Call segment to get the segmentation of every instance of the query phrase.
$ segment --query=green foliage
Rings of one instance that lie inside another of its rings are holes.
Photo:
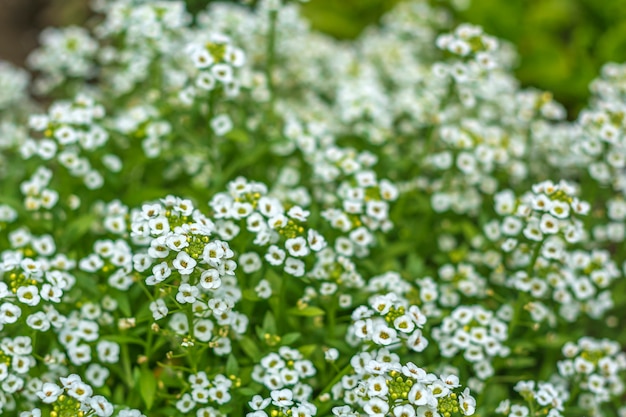
[[[607,62],[622,62],[626,60],[626,11],[622,0],[481,0],[472,2],[467,10],[458,11],[457,18],[462,21],[467,21],[483,26],[486,32],[511,41],[517,48],[521,58],[516,74],[523,84],[554,92],[556,99],[569,108],[571,118],[584,106],[589,96],[587,85],[598,73],[601,66]]]

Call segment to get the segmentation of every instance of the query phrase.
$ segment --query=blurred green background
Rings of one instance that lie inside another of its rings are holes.
[[[524,86],[532,86],[554,92],[556,98],[567,107],[570,119],[575,117],[588,100],[588,84],[598,73],[603,64],[610,61],[626,62],[626,0],[425,0],[434,5],[448,6],[452,3],[468,3],[466,10],[455,10],[454,17],[457,23],[465,21],[483,26],[488,33],[508,40],[516,44],[521,57],[516,73]],[[19,63],[34,44],[34,32],[47,25],[82,24],[88,17],[88,2],[84,0],[0,0],[0,27],[22,30],[29,34],[25,42],[16,43],[14,39],[22,39],[25,35],[0,34],[7,42],[5,47],[0,41],[0,57]],[[366,26],[377,22],[381,15],[402,0],[311,0],[303,5],[304,13],[312,22],[314,27],[340,39],[353,38]],[[191,11],[198,11],[205,7],[211,0],[186,0]],[[16,14],[17,19],[10,14]]]
[[[626,62],[626,0],[471,0],[466,10],[455,10],[454,17],[457,24],[466,21],[483,26],[487,33],[509,40],[516,45],[521,58],[516,73],[523,86],[532,86],[553,92],[556,98],[566,106],[570,118],[574,118],[581,108],[585,106],[589,95],[588,86],[590,81],[597,76],[603,64],[611,61]],[[317,28],[339,38],[349,38],[357,35],[364,26],[377,21],[378,17],[401,0],[313,0],[304,7],[306,14]],[[432,0],[431,5],[450,5],[451,1],[440,1]]]

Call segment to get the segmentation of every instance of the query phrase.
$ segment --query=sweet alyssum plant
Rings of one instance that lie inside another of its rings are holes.
[[[447,10],[420,0],[402,3],[353,42],[338,42],[310,29],[295,3],[266,0],[254,6],[215,3],[193,17],[180,1],[93,1],[95,17],[88,26],[45,30],[28,63],[31,73],[0,63],[0,251],[0,411],[7,416],[31,417],[246,416],[250,417],[371,416],[625,416],[626,341],[623,332],[626,193],[626,66],[608,63],[591,87],[594,96],[575,121],[565,121],[565,110],[546,92],[520,88],[510,72],[516,56],[511,46],[468,24],[454,25]]]

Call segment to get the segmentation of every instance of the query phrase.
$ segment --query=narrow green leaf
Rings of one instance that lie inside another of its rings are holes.
[[[284,345],[290,345],[301,337],[301,333],[297,332],[292,332],[294,333],[289,333],[282,336],[281,340],[281,344]]]
[[[131,309],[131,304],[129,299],[129,295],[126,293],[121,293],[116,299],[118,303],[118,306],[120,310],[126,317],[130,317],[133,316]]]
[[[277,333],[276,321],[273,314],[269,311],[266,312],[263,322],[263,329],[265,333],[268,333],[273,335]]]
[[[259,301],[260,299],[257,294],[252,288],[249,288],[244,290],[242,295],[245,300],[250,301]]]
[[[317,316],[325,315],[326,313],[324,310],[318,307],[312,306],[308,306],[303,309],[295,308],[290,309],[288,310],[288,314],[300,316],[312,317]]]
[[[248,387],[240,388],[238,391],[242,396],[247,397],[251,397],[257,394],[262,390],[260,386],[256,386],[252,387]]]
[[[224,136],[226,137],[226,138],[235,142],[245,143],[249,142],[249,137],[247,132],[241,129],[234,129]]]
[[[256,343],[249,337],[245,335],[239,342],[239,344],[244,352],[245,352],[247,356],[256,361],[260,359],[262,355],[258,348]]]
[[[151,409],[153,405],[155,397],[157,385],[156,378],[153,373],[151,369],[146,367],[142,369],[139,384],[140,394],[146,406],[147,411]]]
[[[87,214],[79,217],[75,220],[69,223],[67,227],[64,229],[63,234],[60,240],[64,245],[68,246],[76,242],[88,232],[94,223],[97,219],[96,215],[92,214]]]
[[[236,357],[232,354],[230,354],[227,360],[226,367],[226,371],[227,375],[238,375],[239,373],[239,366]]]
[[[102,339],[114,342],[121,344],[134,344],[142,346],[145,346],[146,341],[141,338],[135,336],[119,334],[117,335],[104,335],[101,337]]]

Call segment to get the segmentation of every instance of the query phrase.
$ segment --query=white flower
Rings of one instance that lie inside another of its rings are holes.
[[[37,286],[32,285],[27,286],[22,286],[18,288],[16,294],[19,301],[24,304],[31,306],[36,306],[40,302],[41,298],[38,292]]]
[[[293,405],[293,392],[289,389],[282,389],[280,390],[275,390],[271,392],[272,404],[278,407],[288,407]]]
[[[208,319],[201,319],[194,323],[194,336],[199,340],[203,342],[207,342],[211,340],[213,336],[214,325],[212,321]]]
[[[79,345],[74,345],[68,346],[68,355],[70,360],[73,364],[78,366],[89,363],[91,360],[91,350],[88,344],[81,344]]]
[[[103,341],[99,342],[97,346],[97,350],[100,361],[104,363],[116,363],[119,361],[120,347],[117,343],[109,341]]]
[[[216,269],[209,269],[204,271],[203,271],[200,277],[200,285],[205,289],[213,290],[219,288],[221,285],[221,279],[219,273]]]
[[[204,71],[197,75],[199,76],[196,79],[196,87],[201,88],[199,89],[210,91],[214,89],[217,82],[214,76],[209,72],[204,72]],[[193,90],[188,89],[181,91],[185,91],[191,96],[189,99],[183,95],[182,101],[188,101],[191,105],[194,95],[195,95]]]
[[[67,394],[81,402],[85,402],[92,396],[93,392],[92,388],[87,384],[79,380],[68,387],[66,387],[67,391]]]
[[[308,255],[310,251],[306,244],[306,240],[302,237],[298,237],[289,239],[285,243],[285,247],[289,253],[291,255],[295,257],[300,257]]]
[[[77,141],[79,137],[78,136],[75,130],[68,126],[63,126],[55,130],[54,136],[61,145],[68,145]]]
[[[225,252],[223,247],[218,242],[214,241],[210,242],[204,247],[202,257],[203,261],[207,263],[212,266],[217,266],[221,263],[221,259],[225,256]]]
[[[176,268],[181,275],[188,275],[192,273],[194,269],[197,264],[196,260],[191,257],[190,255],[185,252],[179,252],[176,258],[172,261],[172,265]]]
[[[389,408],[387,401],[379,398],[373,397],[375,398],[370,398],[364,406],[363,409],[368,416],[377,417],[382,417],[388,414]]]
[[[410,390],[407,398],[410,403],[418,406],[423,405],[427,405],[432,404],[433,400],[436,405],[436,399],[432,395],[431,391],[424,385],[420,383],[415,383]]]
[[[18,320],[21,315],[21,309],[17,306],[8,302],[4,302],[0,307],[0,324],[10,324],[14,323]]]
[[[408,310],[408,314],[409,316],[419,328],[422,328],[426,322],[426,316],[421,312],[420,308],[416,305],[411,305]]]
[[[378,345],[387,346],[398,341],[397,331],[389,327],[382,323],[377,323],[379,324],[375,324],[372,334],[372,341]]]
[[[153,302],[150,303],[150,309],[153,315],[154,320],[159,320],[167,316],[168,312],[168,309],[163,299],[158,299]]]
[[[184,394],[183,394],[180,400],[176,402],[176,408],[182,413],[187,413],[191,411],[196,405],[195,400],[194,402],[190,394],[186,393]]]
[[[412,350],[418,352],[425,350],[428,345],[428,341],[422,334],[421,330],[415,330],[409,337],[406,342],[407,346]]]
[[[270,284],[268,280],[262,279],[255,287],[254,289],[258,297],[263,299],[267,299],[271,297],[272,293],[272,289]]]
[[[271,402],[271,398],[263,398],[259,395],[254,395],[256,396],[253,396],[252,400],[248,402],[248,404],[251,408],[251,409],[256,411],[265,409],[270,403]]]
[[[297,259],[289,257],[285,262],[285,266],[284,270],[291,275],[298,277],[303,276],[305,272],[305,264],[301,261]]]
[[[467,416],[474,414],[476,405],[476,401],[470,394],[469,388],[465,388],[462,394],[459,395],[459,402],[460,408],[463,414]]]
[[[310,212],[302,209],[301,207],[297,206],[292,206],[287,213],[288,216],[304,223],[310,214]]]
[[[549,210],[549,213],[553,216],[560,219],[564,219],[569,217],[570,211],[570,205],[565,202],[556,200],[552,201],[552,205]]]
[[[194,303],[199,295],[200,293],[196,286],[192,286],[189,284],[185,283],[180,285],[178,291],[176,295],[176,299],[180,304],[189,303]]]
[[[189,246],[189,244],[185,236],[178,234],[172,234],[167,237],[165,242],[169,249],[179,252],[185,248]],[[169,231],[169,224],[168,229],[166,232]]]
[[[206,49],[197,47],[192,50],[191,54],[191,58],[193,62],[196,67],[201,69],[206,68],[210,66],[215,62],[212,56]]]
[[[40,391],[37,392],[37,395],[44,403],[49,404],[54,403],[63,392],[63,389],[53,383],[44,383]]]
[[[376,376],[367,380],[367,385],[368,389],[367,394],[370,397],[382,397],[386,396],[389,391],[388,385],[386,380],[384,376]]]
[[[317,252],[321,250],[326,247],[326,242],[323,236],[313,229],[309,229],[307,233],[307,242],[309,246],[313,251]]]
[[[213,118],[210,123],[213,131],[217,136],[223,136],[232,130],[233,124],[229,116],[225,114],[221,114]]]
[[[89,405],[94,411],[97,416],[102,417],[108,417],[112,415],[114,411],[113,405],[105,399],[107,398],[100,395],[97,395],[92,397],[89,401]]]
[[[392,411],[394,417],[416,417],[415,408],[409,405],[398,405],[400,406],[395,406]]]
[[[153,267],[152,270],[153,275],[156,282],[161,282],[168,278],[171,274],[171,270],[168,265],[167,262],[161,262]]]
[[[415,328],[415,324],[408,315],[403,315],[396,318],[393,323],[395,329],[396,329],[401,332],[406,333],[411,333]]]
[[[224,84],[229,83],[233,81],[233,70],[231,66],[227,64],[220,63],[212,66],[210,70],[212,75],[219,81]]]
[[[105,383],[105,382],[109,375],[109,370],[101,365],[95,363],[91,363],[88,367],[85,373],[86,380],[89,380],[92,385],[96,387],[102,387]]]

